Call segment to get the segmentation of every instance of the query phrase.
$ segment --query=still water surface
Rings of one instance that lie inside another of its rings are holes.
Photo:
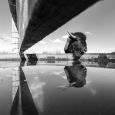
[[[6,66],[1,65],[0,70],[0,115],[19,115],[17,114],[24,115],[115,115],[115,69],[113,68],[97,67],[98,66],[92,67],[79,63],[75,63],[71,64],[65,63],[52,64],[48,63],[38,63],[37,65],[25,64],[25,66],[18,66],[19,62],[15,63],[13,63],[9,62],[5,64]]]

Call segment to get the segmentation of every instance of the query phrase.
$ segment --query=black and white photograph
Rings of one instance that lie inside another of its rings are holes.
[[[115,0],[0,0],[0,115],[115,115]]]

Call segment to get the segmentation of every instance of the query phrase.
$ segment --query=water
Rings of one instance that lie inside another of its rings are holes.
[[[107,65],[99,67],[98,63],[87,62],[89,63],[82,62],[84,63],[77,62],[72,65],[72,62],[58,62],[54,63],[40,62],[36,62],[32,63],[28,62],[20,64],[20,62],[5,62],[0,65],[0,115],[18,115],[16,114],[23,115],[115,115],[115,67],[113,63],[110,63]]]

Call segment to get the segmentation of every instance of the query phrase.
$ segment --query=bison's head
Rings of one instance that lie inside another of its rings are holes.
[[[79,57],[84,54],[87,50],[86,39],[86,35],[81,32],[77,32],[73,33],[69,33],[69,37],[65,47],[65,53],[73,53],[74,56],[78,56]]]

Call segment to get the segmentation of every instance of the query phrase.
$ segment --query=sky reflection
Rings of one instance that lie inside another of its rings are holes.
[[[114,106],[115,108],[115,102],[114,104],[115,98],[114,88],[115,86],[115,69],[102,68],[92,67],[87,67],[83,65],[81,63],[77,63],[72,65],[67,66],[67,65],[58,66],[54,64],[54,65],[39,65],[16,67],[19,69],[5,68],[0,68],[0,83],[0,114],[7,115],[14,115],[10,113],[12,109],[16,111],[17,104],[13,107],[14,102],[15,98],[20,102],[20,99],[22,104],[20,111],[20,112],[25,113],[29,113],[29,109],[25,109],[23,105],[28,104],[27,108],[32,107],[31,111],[36,111],[34,115],[39,115],[37,114],[44,115],[60,115],[72,115],[76,114],[87,115],[114,115],[115,113]],[[75,80],[85,80],[86,83],[81,87],[76,87],[68,80],[70,79],[72,74],[74,75],[75,73]],[[70,75],[69,79],[68,78],[64,68],[66,67]],[[17,88],[13,85],[15,80],[16,81],[15,86],[17,85]],[[17,95],[17,94],[22,95],[19,99]],[[71,73],[74,68],[75,72]],[[19,80],[15,77],[18,76]],[[83,75],[87,75],[85,76],[83,78]],[[14,93],[14,97],[13,99],[13,95]],[[19,74],[15,74],[18,73],[19,71]],[[31,102],[32,104],[29,103]],[[4,108],[6,109],[1,109]]]

